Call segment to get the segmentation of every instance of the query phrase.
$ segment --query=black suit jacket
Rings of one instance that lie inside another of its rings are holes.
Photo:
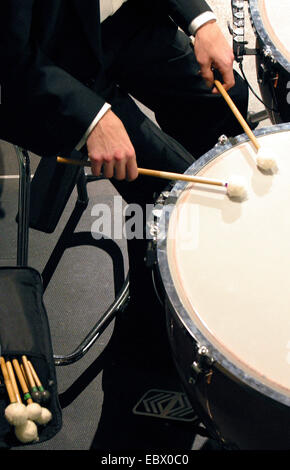
[[[99,0],[0,0],[0,74],[1,94],[0,117],[0,138],[28,149],[40,155],[71,153],[106,100],[91,90],[89,80],[92,77],[102,78],[102,55],[100,37]],[[129,0],[125,4],[130,12],[128,22],[150,22],[150,17],[157,10],[172,17],[177,24],[186,32],[189,24],[196,16],[210,9],[204,0]]]

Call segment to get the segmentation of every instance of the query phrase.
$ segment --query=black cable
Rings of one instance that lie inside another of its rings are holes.
[[[251,85],[249,83],[245,75],[243,68],[242,62],[240,62],[239,65],[241,73],[247,85],[256,98],[262,103],[265,107],[266,108],[273,112],[278,113],[279,111],[272,108],[266,104],[264,102],[256,93],[253,89]]]

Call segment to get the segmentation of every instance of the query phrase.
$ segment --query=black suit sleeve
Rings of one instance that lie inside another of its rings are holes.
[[[9,142],[16,144],[41,155],[49,155],[70,152],[77,144],[104,103],[103,99],[94,93],[87,87],[55,64],[42,52],[37,43],[33,42],[31,31],[33,27],[32,19],[34,0],[1,0],[0,5],[0,74],[1,94],[0,117],[0,137]]]
[[[188,33],[188,28],[193,19],[203,13],[207,11],[213,11],[206,2],[205,0],[168,0],[169,4],[169,12],[174,21],[182,28],[184,32]]]

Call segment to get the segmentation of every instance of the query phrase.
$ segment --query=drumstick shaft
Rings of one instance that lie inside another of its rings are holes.
[[[25,371],[23,365],[24,364],[20,364],[20,367],[22,374],[28,388],[29,383],[28,385],[28,382]]]
[[[223,181],[214,179],[210,179],[202,177],[198,177],[176,173],[170,172],[140,168],[138,168],[138,173],[149,176],[172,180],[180,180],[185,181],[205,184],[226,187],[227,183]],[[86,167],[91,167],[91,162],[84,162],[77,160],[64,158],[62,157],[57,157],[57,161],[61,163],[69,164]]]
[[[202,177],[198,177],[170,172],[161,171],[157,170],[153,170],[141,168],[137,168],[139,173],[144,175],[156,177],[164,179],[175,180],[179,180],[198,183],[213,185],[220,186],[226,186],[226,183],[220,180],[210,179]]]
[[[6,387],[10,402],[13,403],[17,402],[16,396],[10,379],[9,376],[5,361],[3,357],[0,358],[0,363],[3,376],[5,385]]]
[[[12,362],[21,387],[25,399],[27,403],[32,403],[33,401],[30,396],[29,390],[24,377],[21,370],[19,363],[17,359],[13,359]],[[27,399],[25,396],[29,396]]]
[[[12,365],[10,361],[6,361],[6,364],[9,377],[16,396],[17,402],[22,403],[21,397],[19,391],[15,376]]]
[[[29,385],[31,389],[37,388],[36,387],[36,385],[29,366],[28,361],[26,356],[22,356],[22,360],[24,368]]]
[[[36,384],[39,389],[43,389],[42,383],[41,382],[31,362],[31,361],[28,360],[28,363],[32,374]]]
[[[214,83],[221,94],[227,103],[244,130],[257,150],[259,150],[260,146],[258,140],[252,131],[242,115],[223,86],[220,81],[216,80],[215,79]]]

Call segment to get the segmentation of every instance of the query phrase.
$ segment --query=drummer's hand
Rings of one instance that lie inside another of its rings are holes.
[[[93,129],[87,140],[87,146],[88,156],[91,162],[92,172],[94,176],[100,176],[101,171],[104,176],[108,178],[114,177],[119,180],[127,179],[129,181],[136,179],[138,175],[138,171],[135,152],[134,148],[122,122],[111,110],[108,110]]]
[[[196,33],[194,46],[196,58],[200,65],[201,70],[201,74],[209,87],[213,87],[214,77],[212,69],[213,68],[217,69],[221,74],[223,79],[223,84],[226,90],[228,90],[234,86],[235,82],[233,70],[234,55],[232,50],[215,20],[207,23],[199,28]],[[219,93],[215,86],[212,91],[215,93]]]

